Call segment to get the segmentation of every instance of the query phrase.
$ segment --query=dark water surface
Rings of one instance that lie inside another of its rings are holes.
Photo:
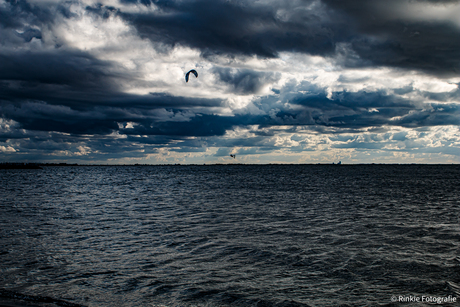
[[[0,298],[16,293],[52,298],[86,306],[402,306],[424,306],[423,303],[391,303],[391,296],[413,296],[460,297],[460,165],[455,165],[253,165],[211,166],[156,166],[46,167],[42,170],[0,170]],[[444,305],[459,306],[458,302]]]

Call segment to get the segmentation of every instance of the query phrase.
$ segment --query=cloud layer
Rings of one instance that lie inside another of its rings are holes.
[[[460,1],[386,1],[363,1],[307,0],[284,3],[277,1],[224,1],[76,0],[70,1],[0,0],[0,152],[4,161],[64,161],[86,163],[208,163],[222,162],[267,163],[367,162],[389,162],[458,163],[460,151],[460,46],[458,40],[460,32]],[[200,76],[185,83],[184,73],[195,68]],[[229,158],[230,153],[237,154],[238,161]]]

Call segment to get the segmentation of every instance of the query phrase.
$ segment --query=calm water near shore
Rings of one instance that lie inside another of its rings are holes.
[[[444,302],[442,306],[460,306],[460,165],[235,165],[183,166],[46,166],[41,170],[0,170],[0,298],[27,295],[28,301],[56,305],[65,302],[86,306],[418,306],[426,306],[425,302],[401,302],[411,297],[457,298],[457,302]]]

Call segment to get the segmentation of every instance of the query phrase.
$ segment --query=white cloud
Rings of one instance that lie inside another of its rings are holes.
[[[12,146],[2,146],[4,145],[0,146],[0,151],[4,153],[9,153],[16,152],[16,148],[15,150]]]

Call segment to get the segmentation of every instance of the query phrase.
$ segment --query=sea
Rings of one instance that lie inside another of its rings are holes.
[[[40,170],[0,170],[0,306],[280,306],[460,306],[460,165],[343,165],[182,165],[128,166],[45,166]]]

